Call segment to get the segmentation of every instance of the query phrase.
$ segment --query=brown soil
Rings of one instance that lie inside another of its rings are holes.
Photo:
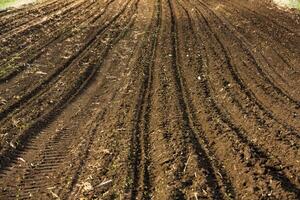
[[[300,17],[297,11],[286,12],[260,1],[256,3],[237,0],[116,0],[96,1],[78,0],[54,0],[0,13],[0,199],[204,199],[300,199]]]

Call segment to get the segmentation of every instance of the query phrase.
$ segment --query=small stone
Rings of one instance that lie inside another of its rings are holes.
[[[34,73],[37,73],[35,74],[42,75],[46,75],[47,73],[46,72],[38,71]]]
[[[15,149],[16,149],[16,146],[11,142],[10,141],[10,146]]]
[[[83,188],[83,192],[89,192],[93,190],[94,189],[92,185],[90,184],[92,183],[86,182],[85,182],[82,184]]]

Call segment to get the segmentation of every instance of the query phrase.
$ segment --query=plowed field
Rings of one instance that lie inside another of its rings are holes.
[[[259,1],[220,0],[50,0],[38,4],[0,12],[0,199],[195,199],[281,199],[300,199],[300,16],[297,11],[287,12]]]

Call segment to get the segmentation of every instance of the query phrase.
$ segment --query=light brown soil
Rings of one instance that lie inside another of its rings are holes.
[[[196,199],[300,199],[300,23],[298,11],[287,12],[260,2],[250,4],[246,1],[230,0],[108,0],[104,1],[68,0],[54,0],[0,13],[0,199]]]

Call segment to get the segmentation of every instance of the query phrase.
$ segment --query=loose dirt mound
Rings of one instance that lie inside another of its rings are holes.
[[[53,0],[20,9],[1,12],[0,19],[0,199],[197,199],[300,199],[300,64],[300,33],[299,16],[257,4],[248,5],[240,1],[164,0],[114,0],[100,1],[70,0]]]

